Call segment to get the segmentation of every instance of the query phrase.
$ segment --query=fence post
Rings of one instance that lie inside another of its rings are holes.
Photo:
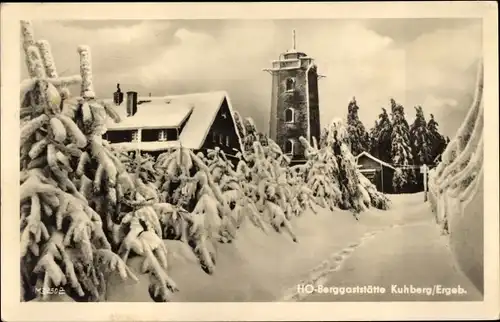
[[[424,174],[423,175],[424,194],[424,202],[426,202],[428,198],[427,197],[427,178],[428,168],[426,164],[423,164],[420,168],[420,173]]]

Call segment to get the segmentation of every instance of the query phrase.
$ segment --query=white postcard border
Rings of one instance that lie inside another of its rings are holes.
[[[167,321],[187,321],[210,320],[226,321],[251,320],[287,320],[302,321],[327,320],[478,319],[499,318],[499,278],[498,141],[498,18],[496,2],[443,2],[347,3],[184,3],[162,4],[143,3],[83,4],[2,4],[1,9],[1,159],[2,163],[1,188],[2,200],[1,229],[2,252],[1,257],[2,318],[7,321]],[[92,303],[19,303],[19,237],[18,206],[19,184],[18,157],[19,135],[18,98],[20,78],[20,58],[19,19],[44,19],[51,20],[74,19],[274,19],[300,18],[317,19],[338,18],[418,18],[447,18],[470,17],[483,18],[483,38],[485,77],[484,97],[485,101],[485,210],[485,259],[485,290],[483,302],[437,303],[424,302],[308,303]]]

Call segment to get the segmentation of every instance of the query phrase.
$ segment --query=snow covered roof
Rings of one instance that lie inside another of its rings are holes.
[[[365,151],[354,157],[356,158],[356,162],[361,156],[365,156],[369,158],[378,163],[379,163],[384,166],[392,169],[395,170],[395,168],[391,165],[377,158]]]
[[[157,97],[138,97],[137,101],[152,101],[143,103],[137,106],[137,113],[131,117],[126,117],[126,102],[117,108],[122,119],[120,123],[115,123],[109,119],[108,129],[158,128],[173,127],[178,127],[186,118],[187,121],[179,136],[179,141],[184,147],[192,149],[197,149],[201,148],[206,138],[216,116],[224,101],[226,101],[232,120],[236,128],[233,109],[226,91],[216,91],[212,92],[198,93]],[[238,131],[234,128],[241,148],[243,146],[242,140],[239,136]],[[145,151],[144,144],[149,142],[141,142],[141,149]],[[113,104],[112,100],[106,102]]]
[[[119,106],[111,105],[117,110],[122,122],[116,123],[110,118],[107,119],[106,125],[108,130],[117,130],[145,128],[176,128],[188,117],[193,108],[192,106],[180,101],[174,101],[172,102],[162,97],[149,97],[147,98],[138,98],[138,102],[144,101],[137,106],[137,111],[135,115],[127,117],[126,107],[126,103],[122,104]]]

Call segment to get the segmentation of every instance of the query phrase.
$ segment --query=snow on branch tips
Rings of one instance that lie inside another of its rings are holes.
[[[40,40],[36,42],[36,43],[43,58],[46,73],[47,77],[52,78],[57,78],[58,76],[55,66],[49,43],[45,40]]]
[[[32,77],[34,77],[35,76],[35,72],[34,67],[29,60],[30,56],[28,50],[30,47],[35,46],[34,33],[32,25],[30,21],[26,21],[22,20],[21,23],[21,30],[23,45],[24,52],[26,61],[26,65],[28,70],[28,74]]]
[[[91,58],[90,47],[82,45],[78,47],[78,52],[80,55],[80,71],[82,79],[81,88],[81,96],[86,99],[91,98],[95,98],[91,66]]]
[[[348,146],[348,134],[347,129],[344,123],[341,119],[334,119],[327,127],[323,129],[320,141],[320,149],[318,154],[323,168],[327,168],[329,176],[330,188],[325,191],[325,183],[321,184],[319,178],[313,179],[318,187],[324,187],[319,191],[324,196],[333,194],[335,203],[334,205],[342,209],[348,209],[353,211],[357,219],[357,214],[365,210],[371,205],[383,209],[388,209],[389,200],[382,193],[378,192],[372,184],[359,172],[355,159]]]
[[[442,156],[442,162],[434,169],[430,172],[429,179],[430,200],[433,208],[436,212],[437,221],[441,226],[444,232],[449,232],[449,227],[448,222],[453,217],[461,218],[464,205],[477,194],[478,189],[482,189],[478,183],[480,182],[483,174],[483,158],[484,112],[483,91],[484,75],[483,77],[484,69],[482,61],[478,65],[477,79],[474,99],[468,113],[453,139],[449,143]],[[458,206],[452,208],[452,204]]]
[[[147,188],[133,181],[119,160],[104,146],[101,138],[106,110],[93,97],[89,47],[81,47],[81,74],[67,78],[59,77],[48,43],[42,40],[35,42],[30,22],[22,22],[23,40],[30,79],[22,82],[21,90],[22,114],[24,118],[21,130],[21,182],[20,214],[21,220],[21,252],[22,300],[31,300],[41,295],[34,293],[35,286],[62,287],[68,296],[77,301],[100,301],[105,296],[107,279],[115,270],[123,278],[137,279],[116,251],[120,249],[135,249],[152,268],[152,287],[158,289],[156,293],[164,300],[176,287],[166,274],[166,251],[157,233],[161,234],[156,213],[146,205],[132,207],[133,211],[125,215],[123,205]],[[83,79],[82,98],[70,99],[66,87]],[[129,227],[143,227],[143,234]],[[140,243],[141,248],[130,248],[134,243]],[[124,234],[127,230],[137,234]],[[50,296],[43,294],[44,299]]]

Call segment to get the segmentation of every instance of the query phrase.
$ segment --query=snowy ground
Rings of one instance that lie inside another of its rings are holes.
[[[441,235],[439,229],[434,222],[432,216],[427,209],[427,205],[421,206],[416,205],[408,207],[400,213],[401,219],[393,225],[375,233],[363,246],[356,249],[349,258],[345,259],[339,270],[327,276],[320,283],[324,286],[350,287],[368,285],[384,287],[387,291],[383,294],[352,294],[336,295],[331,293],[313,294],[302,299],[315,302],[322,301],[466,301],[482,300],[482,296],[473,285],[458,268],[453,257],[448,245],[448,238]],[[392,285],[396,285],[396,293],[405,285],[424,288],[440,285],[443,289],[460,287],[465,290],[467,294],[437,294],[437,288],[434,295],[392,293]]]
[[[299,241],[294,244],[289,236],[271,231],[267,235],[250,225],[241,228],[236,241],[232,244],[217,245],[216,272],[211,276],[202,271],[191,252],[179,242],[166,241],[171,254],[170,261],[172,278],[177,282],[180,292],[176,293],[172,301],[206,302],[231,301],[270,301],[293,300],[319,301],[438,300],[481,300],[481,295],[455,266],[446,237],[442,236],[427,203],[423,203],[423,194],[390,196],[394,204],[390,211],[371,210],[362,214],[358,222],[346,211],[331,212],[324,210],[317,214],[307,213],[293,222]],[[298,298],[297,284],[313,282],[326,286],[384,286],[388,291],[382,295],[364,295],[302,294]],[[112,286],[116,281],[111,281],[107,301],[140,302],[151,302],[147,289],[147,278],[141,275],[139,283],[128,283],[118,287]],[[431,288],[434,284],[446,287],[461,287],[468,291],[466,295],[437,296],[409,295],[395,295],[388,292],[392,284]],[[139,262],[132,258],[129,264],[134,268],[140,267]]]
[[[170,254],[170,274],[178,285],[180,292],[176,293],[172,301],[272,301],[279,297],[287,288],[306,276],[309,271],[323,261],[333,251],[340,250],[352,241],[361,237],[368,227],[359,224],[349,212],[343,211],[332,213],[326,210],[319,209],[318,214],[306,213],[292,221],[299,243],[294,243],[286,233],[278,234],[272,229],[266,234],[247,222],[238,232],[236,240],[231,244],[217,244],[216,270],[211,276],[202,271],[194,256],[186,246],[177,241],[166,241]],[[129,282],[124,286],[108,292],[108,301],[151,301],[147,292],[147,287]],[[141,267],[138,260],[133,259],[128,264],[133,268]],[[146,277],[140,277],[146,283]]]

